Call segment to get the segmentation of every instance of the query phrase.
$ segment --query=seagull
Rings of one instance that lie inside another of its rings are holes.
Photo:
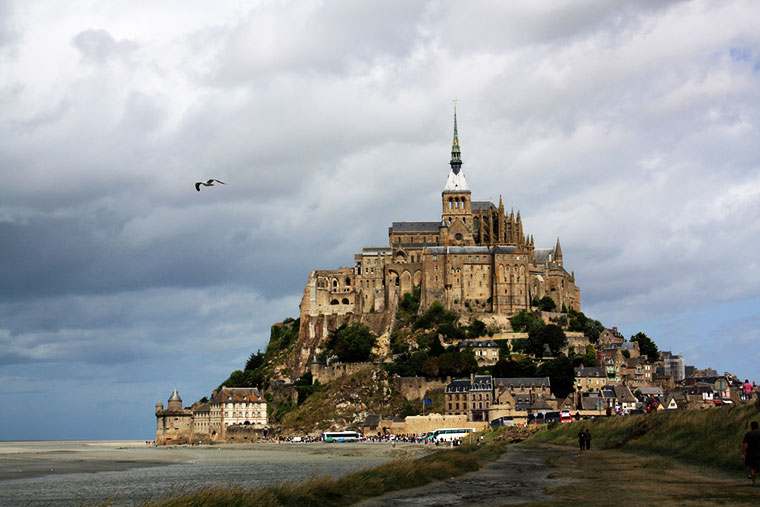
[[[224,182],[216,179],[210,179],[206,181],[205,182],[201,181],[195,183],[195,187],[197,191],[201,191],[200,190],[201,185],[206,186],[214,186],[214,182],[222,184],[226,184]]]

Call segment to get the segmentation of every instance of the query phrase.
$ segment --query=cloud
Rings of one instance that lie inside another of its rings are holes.
[[[138,49],[138,45],[134,41],[126,40],[116,41],[106,30],[100,29],[89,29],[79,33],[72,39],[71,44],[80,51],[81,57],[85,62],[97,65],[102,65],[112,60],[127,58],[130,53]]]
[[[659,346],[704,360],[703,348],[715,341],[687,325],[698,312],[717,312],[729,326],[728,308],[757,298],[759,234],[760,149],[754,140],[759,114],[757,7],[752,2],[632,2],[622,6],[592,0],[521,5],[487,2],[458,5],[429,2],[399,2],[372,7],[354,2],[285,2],[208,7],[204,2],[112,3],[93,9],[78,4],[0,3],[0,55],[0,175],[5,183],[0,188],[0,373],[6,402],[16,406],[25,392],[42,393],[54,383],[63,397],[94,396],[84,376],[114,394],[163,400],[177,386],[187,400],[203,396],[267,340],[269,324],[296,313],[309,270],[350,266],[363,245],[385,245],[391,221],[440,219],[440,192],[448,172],[453,98],[459,99],[459,130],[465,170],[475,200],[503,197],[506,208],[520,209],[526,230],[545,248],[561,237],[567,268],[576,272],[585,313],[630,332],[651,331]],[[120,412],[123,435],[144,431],[142,416]],[[195,180],[219,178],[228,184],[195,192]],[[4,435],[22,435],[16,422],[0,420]],[[755,366],[736,357],[737,371],[758,372]],[[118,396],[129,407],[140,401]]]

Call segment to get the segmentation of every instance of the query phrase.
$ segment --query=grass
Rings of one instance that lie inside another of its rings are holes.
[[[751,421],[760,419],[760,406],[752,405],[702,410],[660,411],[656,413],[622,417],[605,417],[568,424],[554,424],[532,435],[531,441],[577,446],[577,435],[581,428],[592,431],[592,449],[620,449],[643,454],[670,458],[688,464],[702,465],[727,471],[739,471],[745,468],[739,456],[742,441]]]
[[[300,507],[317,506],[338,506],[349,505],[363,499],[381,495],[390,491],[420,486],[431,482],[456,476],[479,469],[483,462],[494,460],[504,452],[506,446],[492,433],[483,445],[466,445],[453,449],[439,451],[419,459],[400,459],[335,478],[321,476],[294,483],[282,483],[255,489],[247,489],[239,485],[217,486],[176,494],[143,505],[154,507],[195,506],[296,506]]]
[[[530,503],[526,505],[552,507],[559,505],[646,505],[671,506],[698,505],[702,506],[723,505],[757,505],[760,501],[760,488],[751,488],[745,473],[730,476],[715,473],[709,468],[681,464],[671,459],[609,450],[595,450],[580,452],[572,449],[541,445],[536,451],[545,454],[553,468],[552,477],[561,481],[562,485],[546,491],[554,497],[550,500]]]

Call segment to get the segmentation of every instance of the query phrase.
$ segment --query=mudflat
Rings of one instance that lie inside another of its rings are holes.
[[[326,454],[335,456],[364,457],[381,460],[408,457],[420,457],[433,451],[436,447],[417,444],[392,445],[384,443],[360,443],[326,444],[320,442],[310,443],[281,443],[267,442],[248,444],[233,444],[155,447],[142,441],[51,441],[47,442],[0,442],[0,480],[21,479],[51,475],[125,470],[184,463],[220,462],[258,458],[265,461],[272,452],[292,454],[292,459],[299,462],[318,461]]]

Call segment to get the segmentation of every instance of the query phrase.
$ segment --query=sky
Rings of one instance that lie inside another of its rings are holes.
[[[519,212],[538,249],[561,239],[566,269],[575,271],[584,313],[629,336],[641,331],[691,364],[760,381],[760,141],[760,3],[749,1],[621,2],[593,0],[509,2],[323,1],[250,1],[0,0],[0,405],[0,439],[153,439],[155,432],[154,406],[177,388],[186,406],[208,394],[268,341],[270,324],[296,316],[309,271],[350,266],[361,247],[387,245],[387,227],[394,221],[437,221],[441,215],[440,195],[448,174],[455,98],[463,165],[474,200],[499,199]],[[194,182],[210,178],[227,182],[195,192]]]

